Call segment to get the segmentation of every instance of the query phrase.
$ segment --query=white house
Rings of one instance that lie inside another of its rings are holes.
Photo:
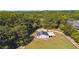
[[[37,36],[37,38],[43,38],[41,39],[45,38],[49,38],[49,36],[47,35],[39,35],[41,36]]]
[[[45,29],[38,29],[36,32],[36,38],[49,38],[54,36],[56,35],[52,32],[48,31]]]
[[[37,32],[37,37],[35,38],[49,38],[49,36],[47,32],[41,31],[42,32]]]

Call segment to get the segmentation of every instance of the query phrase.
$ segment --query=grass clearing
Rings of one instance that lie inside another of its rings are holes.
[[[64,48],[63,49],[67,48],[68,50],[68,48],[71,49],[77,48],[69,41],[68,42],[68,38],[67,40],[63,35],[56,33],[55,34],[56,36],[55,37],[51,37],[51,38],[46,40],[42,39],[34,39],[32,42],[25,46],[26,49],[32,48],[33,49],[47,49],[45,48],[49,49],[53,49],[52,48],[56,49],[56,48],[60,49]]]

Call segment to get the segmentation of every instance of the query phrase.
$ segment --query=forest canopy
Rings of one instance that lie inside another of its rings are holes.
[[[71,36],[78,44],[79,42],[79,30],[75,28],[74,28],[71,26],[67,24],[66,23],[67,20],[71,19],[75,20],[79,20],[79,11],[75,10],[77,11],[1,11],[0,14],[0,48],[16,48],[23,45],[30,43],[33,39],[33,37],[31,35],[35,30],[42,27],[42,28],[46,28],[50,29],[57,28],[55,29],[59,28],[67,35]]]

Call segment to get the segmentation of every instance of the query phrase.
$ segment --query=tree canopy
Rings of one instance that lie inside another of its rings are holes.
[[[73,18],[75,20],[79,20],[79,11],[27,11],[29,12],[23,11],[12,11],[14,12],[8,11],[3,11],[1,12],[0,13],[0,48],[16,48],[22,45],[23,45],[27,44],[33,40],[33,37],[31,37],[31,34],[37,29],[41,27],[46,28],[52,29],[53,28],[59,28],[64,31],[64,33],[68,34],[69,33],[71,37],[73,37],[75,41],[79,43],[79,35],[78,37],[79,33],[79,30],[76,29],[71,27],[67,24],[66,25],[66,21],[70,18]]]

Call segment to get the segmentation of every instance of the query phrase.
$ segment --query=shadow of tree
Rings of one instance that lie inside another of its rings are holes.
[[[9,49],[15,49],[21,46],[27,45],[32,42],[32,41],[34,37],[32,36],[30,36],[26,38],[21,45],[17,45],[17,42],[15,40],[11,40],[8,44],[9,45]],[[27,39],[28,39],[28,40],[27,41]]]

